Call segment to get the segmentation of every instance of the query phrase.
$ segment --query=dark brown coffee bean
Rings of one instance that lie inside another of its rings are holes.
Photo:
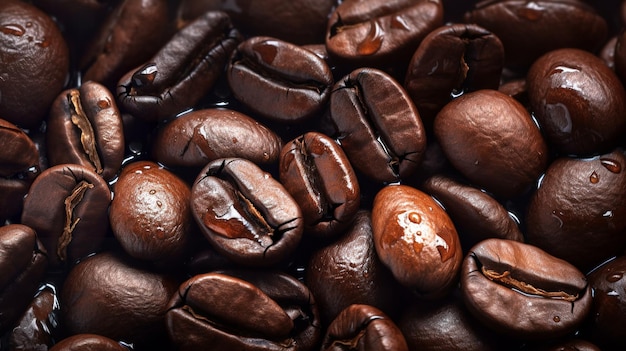
[[[312,116],[322,108],[329,98],[331,89],[334,82],[332,73],[325,61],[310,51],[291,43],[270,37],[257,36],[240,43],[230,60],[227,76],[229,85],[235,98],[252,110],[267,118],[278,121],[291,123],[301,121]]]
[[[234,262],[250,266],[271,266],[281,262],[293,255],[302,237],[304,225],[299,205],[281,184],[269,174],[250,161],[242,158],[216,159],[208,164],[199,174],[193,185],[191,201],[192,213],[203,234],[217,251]]]
[[[528,72],[528,93],[532,110],[546,136],[547,141],[561,153],[567,155],[587,156],[606,152],[617,145],[618,141],[626,129],[626,91],[615,73],[598,57],[588,52],[576,49],[560,49],[548,53],[534,62]]]
[[[389,75],[380,70],[368,68],[359,68],[343,78],[334,86],[329,109],[328,134],[339,142],[354,168],[376,181],[383,183],[397,182],[410,176],[417,170],[426,146],[426,134],[418,111],[403,87]]]
[[[103,178],[89,168],[72,164],[56,165],[47,169],[33,182],[24,201],[24,208],[20,222],[34,229],[46,248],[49,255],[50,264],[56,268],[71,265],[81,258],[93,253],[100,249],[109,228],[108,221],[108,211],[111,200],[111,193],[107,184]]]
[[[76,334],[67,337],[57,342],[49,351],[129,351],[129,349],[118,342],[110,338],[95,334]]]
[[[588,276],[589,283],[593,291],[593,305],[588,325],[585,335],[589,335],[590,339],[602,347],[602,350],[616,350],[626,348],[626,343],[623,338],[626,322],[626,316],[624,313],[626,306],[626,280],[624,276],[626,273],[626,256],[619,256],[602,264]]]
[[[239,350],[250,351],[259,350],[312,350],[321,337],[315,302],[307,287],[296,279],[286,274],[272,271],[224,271],[198,275],[184,282],[170,301],[166,319],[168,334],[180,350],[196,350],[207,345],[219,350]]]
[[[301,208],[305,226],[305,233],[317,238],[327,238],[336,236],[348,227],[359,208],[360,202],[360,190],[358,180],[349,161],[338,143],[329,137],[321,133],[315,132],[308,132],[291,141],[285,145],[281,152],[279,170],[279,180]]]
[[[372,209],[372,227],[376,251],[382,262],[390,269],[397,281],[419,296],[426,298],[439,298],[448,292],[457,281],[458,274],[463,256],[462,250],[457,232],[451,220],[441,206],[429,195],[415,188],[404,185],[389,185],[377,192]]]
[[[510,0],[497,0],[493,1],[478,1],[474,8],[466,13],[464,20],[468,23],[474,23],[485,28],[495,34],[504,44],[506,65],[526,68],[531,65],[533,61],[546,52],[560,48],[578,48],[591,51],[597,50],[606,38],[608,30],[606,21],[586,2],[577,0],[546,0],[532,1]]]
[[[408,351],[409,349],[402,333],[396,324],[383,312],[372,306],[361,304],[353,304],[344,309],[333,321],[328,328],[322,344],[321,350],[326,351],[338,351],[345,350],[347,345],[353,350],[358,351],[373,350],[388,351]]]
[[[278,163],[282,141],[277,134],[264,125],[244,114],[233,110],[220,108],[211,108],[193,111],[179,117],[162,127],[153,143],[152,153],[157,161],[169,167],[203,167],[208,163],[219,158],[236,157],[245,158],[259,165]]]
[[[443,7],[440,0],[423,0],[417,1],[405,0],[395,1],[391,3],[375,0],[360,1],[356,0],[348,0],[340,3],[332,13],[328,21],[326,36],[326,45],[330,55],[342,60],[366,66],[376,65],[397,57],[407,57],[412,54],[426,35],[433,30],[443,24]]]
[[[17,0],[8,0],[0,2],[0,62],[2,62],[0,85],[0,117],[22,128],[37,128],[44,119],[52,102],[63,89],[69,73],[69,53],[67,45],[58,26],[51,17],[36,7],[26,2]]]
[[[26,194],[33,180],[39,175],[40,169],[40,157],[38,149],[36,145],[30,137],[22,130],[15,125],[5,120],[0,119],[0,222],[8,218],[21,215],[23,198]]]
[[[576,330],[582,323],[590,311],[592,301],[591,290],[583,273],[567,262],[557,258],[534,246],[510,240],[493,238],[482,241],[472,248],[464,260],[461,272],[461,292],[466,306],[472,314],[490,328],[507,335],[522,339],[544,339],[561,337]]]
[[[602,349],[596,345],[586,340],[574,337],[574,338],[560,342],[550,343],[550,345],[536,345],[530,344],[523,350],[549,351],[594,351],[611,350],[609,349]]]
[[[513,98],[496,90],[480,90],[465,94],[451,101],[439,112],[434,122],[434,132],[445,154],[453,166],[476,186],[481,187],[499,197],[511,198],[528,190],[544,171],[547,165],[548,157],[547,145],[527,110]]]
[[[222,72],[231,53],[241,39],[239,33],[233,26],[228,15],[222,12],[207,12],[177,32],[156,54],[140,67],[130,71],[120,78],[117,89],[118,100],[121,108],[139,118],[149,121],[157,121],[172,117],[194,106],[212,87]]]
[[[464,249],[467,250],[482,240],[489,238],[497,238],[508,239],[523,242],[524,238],[517,222],[501,204],[491,196],[477,188],[463,184],[449,177],[441,175],[434,175],[426,180],[422,185],[423,190],[437,199],[444,207],[455,225]]]
[[[0,227],[0,269],[1,273],[0,278],[0,334],[3,334],[13,327],[20,317],[28,307],[44,277],[48,263],[47,254],[45,249],[39,240],[35,231],[31,228],[21,224],[10,224]]]
[[[156,53],[167,41],[174,31],[174,21],[168,0],[127,0],[121,2],[107,14],[106,18],[93,38],[90,38],[89,44],[81,57],[80,68],[84,73],[82,80],[99,82],[111,90],[115,89],[115,85],[124,74],[143,63]]]
[[[174,174],[151,161],[136,161],[125,166],[116,183],[113,190],[115,195],[111,203],[109,218],[114,235],[127,253],[134,258],[152,261],[164,261],[183,260],[181,256],[185,251],[189,242],[191,221],[190,202],[190,187]]]
[[[143,267],[139,263],[120,253],[102,252],[86,258],[73,267],[64,281],[60,295],[61,319],[68,335],[81,334],[95,334],[134,345],[139,349],[148,349],[167,348],[165,324],[165,315],[170,298],[175,294],[178,282],[165,275],[153,272]]]
[[[15,326],[11,331],[8,343],[10,350],[28,350],[49,349],[55,343],[55,332],[58,332],[59,326],[57,319],[57,315],[60,307],[55,287],[46,283],[39,290]]]
[[[484,89],[498,89],[500,78],[504,63],[504,50],[501,42],[494,34],[474,24],[463,24],[457,23],[437,28],[428,34],[421,43],[411,58],[404,81],[404,86],[415,104],[423,121],[430,125],[441,108],[454,97],[466,92]]]
[[[47,123],[47,152],[50,165],[54,165],[70,163],[82,165],[91,169],[108,181],[115,177],[121,166],[125,150],[125,143],[122,119],[114,96],[104,85],[94,82],[86,82],[79,88],[65,90],[54,100]]]
[[[528,242],[543,249],[552,255],[564,259],[584,271],[589,270],[607,259],[621,252],[626,244],[626,237],[622,234],[626,228],[626,158],[622,149],[596,157],[583,159],[577,158],[560,158],[551,163],[528,206],[526,221],[527,227],[526,235]]]
[[[311,254],[306,269],[305,282],[315,297],[319,310],[322,322],[327,326],[344,309],[353,304],[366,304],[377,308],[389,315],[394,315],[402,307],[397,298],[398,294],[402,289],[394,279],[391,273],[379,259],[375,248],[372,230],[371,215],[368,210],[361,210],[356,215],[350,227],[335,241],[316,250]]]

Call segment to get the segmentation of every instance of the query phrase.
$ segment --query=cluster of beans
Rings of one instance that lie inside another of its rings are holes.
[[[394,350],[622,350],[626,348],[626,92],[626,3],[619,0],[392,0],[0,0],[0,350]]]

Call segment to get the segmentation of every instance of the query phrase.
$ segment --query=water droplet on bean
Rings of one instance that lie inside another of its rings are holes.
[[[608,282],[613,283],[617,282],[618,281],[623,277],[623,273],[614,273],[612,274],[607,276],[606,279]]]
[[[421,216],[416,212],[411,212],[410,214],[409,212],[408,219],[412,222],[417,224],[421,223]]]
[[[384,32],[380,25],[377,21],[370,21],[370,29],[367,35],[363,41],[357,46],[357,50],[358,54],[363,55],[371,55],[377,52],[381,48],[384,36]]]
[[[398,15],[391,18],[391,23],[390,21],[391,28],[393,28],[405,30],[410,30],[410,28],[408,24],[404,18],[402,16]]]
[[[0,32],[4,33],[4,34],[16,36],[21,36],[25,33],[25,29],[21,26],[17,24],[7,24],[1,27],[0,28]]]
[[[621,171],[621,164],[616,161],[606,158],[601,158],[600,160],[602,165],[607,169],[613,173],[620,173]]]
[[[593,171],[589,178],[590,182],[594,184],[598,183],[599,182],[599,178],[598,174],[594,171]]]
[[[97,106],[102,109],[109,108],[110,106],[110,102],[107,100],[100,100],[97,102]]]

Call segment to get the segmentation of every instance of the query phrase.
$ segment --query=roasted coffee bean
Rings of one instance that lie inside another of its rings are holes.
[[[39,290],[28,307],[20,318],[15,327],[11,330],[9,340],[9,350],[14,351],[38,350],[43,349],[47,350],[54,345],[56,334],[59,328],[58,321],[59,304],[55,287],[46,283]]]
[[[376,194],[372,208],[372,227],[376,251],[381,260],[392,272],[396,280],[420,297],[427,298],[439,298],[446,294],[456,283],[463,255],[458,235],[452,222],[443,208],[429,195],[415,188],[405,185],[387,185]]]
[[[61,319],[68,335],[81,334],[95,334],[134,345],[139,349],[167,348],[165,317],[168,302],[175,292],[179,283],[168,276],[149,270],[122,253],[102,252],[86,258],[73,267],[64,281],[61,291]]]
[[[32,182],[39,174],[41,169],[38,148],[31,138],[22,130],[15,125],[5,120],[0,119],[0,223],[5,219],[21,215],[23,198],[26,194]]]
[[[189,112],[164,125],[159,131],[153,143],[152,153],[156,161],[161,163],[168,167],[203,167],[208,163],[219,158],[238,157],[247,159],[259,165],[278,163],[282,142],[281,138],[272,130],[247,115],[230,109],[218,108],[209,108]]]
[[[450,163],[475,186],[483,188],[498,197],[510,198],[520,195],[529,189],[544,171],[548,162],[548,149],[540,131],[534,123],[528,111],[515,99],[496,90],[485,89],[465,94],[451,101],[437,115],[434,122],[434,133]]]
[[[606,152],[616,146],[619,139],[626,129],[626,90],[614,72],[598,57],[586,51],[568,48],[549,52],[535,61],[527,73],[528,93],[532,110],[546,136],[548,142],[564,155],[588,156]]]
[[[82,80],[99,82],[113,91],[117,82],[124,74],[140,65],[154,55],[167,41],[174,33],[174,21],[168,0],[127,0],[118,3],[116,7],[109,12],[95,37],[91,38],[88,46],[82,54],[80,68],[83,73]]]
[[[284,187],[293,197],[299,205],[302,211],[306,234],[318,238],[327,238],[336,236],[348,227],[359,208],[360,202],[360,190],[358,180],[349,161],[338,143],[329,137],[321,133],[315,132],[308,132],[291,141],[284,146],[280,155],[279,178]]]
[[[430,351],[443,350],[493,351],[518,348],[516,344],[487,328],[469,313],[457,292],[437,301],[427,300],[429,301],[414,299],[403,310],[401,315],[396,321],[404,336],[410,350]]]
[[[189,243],[190,229],[192,220],[190,209],[190,187],[182,180],[171,172],[150,161],[136,161],[125,166],[113,188],[115,195],[111,203],[109,218],[114,236],[128,254],[134,258],[151,261],[181,261]]]
[[[322,108],[330,97],[330,92],[334,82],[332,73],[325,61],[310,51],[294,44],[271,37],[255,36],[239,44],[230,60],[227,71],[228,82],[235,98],[252,110],[269,119],[289,123],[299,122],[312,116]]]
[[[333,321],[328,328],[322,344],[321,350],[326,351],[338,351],[345,350],[349,346],[350,350],[379,350],[408,351],[409,349],[402,333],[396,324],[383,312],[372,306],[361,304],[353,304],[344,309]]]
[[[5,0],[0,3],[0,77],[0,89],[2,93],[0,101],[0,117],[22,128],[37,128],[44,119],[52,102],[63,89],[69,73],[69,52],[66,41],[57,25],[51,17],[36,7],[26,2],[17,0]]]
[[[273,37],[299,45],[323,43],[328,16],[340,0],[320,0],[316,1],[300,0],[285,1],[281,0],[266,0],[262,2],[251,0],[237,0],[230,2],[207,0],[202,1],[194,0],[180,0],[179,16],[183,22],[193,19],[200,13],[210,10],[220,10],[228,13],[236,27],[240,29],[246,36],[260,35]]]
[[[195,276],[182,284],[177,293],[171,298],[166,316],[168,334],[179,350],[197,350],[209,345],[214,349],[251,351],[256,350],[312,350],[321,338],[321,334],[315,301],[307,287],[295,278],[284,273],[272,271],[245,271],[238,270],[207,273]]]
[[[421,43],[411,58],[404,81],[404,86],[417,108],[424,123],[430,125],[441,108],[454,97],[466,92],[484,89],[497,89],[500,83],[500,78],[504,63],[504,50],[501,42],[494,34],[476,25],[456,23],[437,28],[428,34]]]
[[[482,240],[489,238],[497,238],[508,239],[523,242],[524,238],[518,224],[506,208],[491,196],[477,188],[459,182],[452,178],[441,175],[434,175],[426,180],[422,185],[423,190],[438,200],[446,210],[455,225],[464,249],[467,250]]]
[[[592,301],[591,290],[583,273],[566,261],[559,259],[532,245],[509,240],[492,238],[482,241],[472,248],[464,260],[461,272],[461,293],[466,306],[472,314],[489,328],[516,338],[533,340],[561,337],[573,332],[580,326],[590,311]]]
[[[340,3],[332,13],[328,21],[325,43],[330,55],[338,59],[363,66],[379,66],[394,58],[408,57],[412,54],[426,35],[433,30],[443,24],[443,7],[440,0],[421,0],[417,1],[405,0],[394,1],[390,3],[384,1],[374,0],[361,1],[355,0],[348,0]]]
[[[533,1],[511,0],[488,0],[477,2],[474,8],[466,13],[464,17],[465,22],[479,25],[495,34],[502,42],[504,46],[506,65],[523,68],[531,65],[535,59],[549,51],[561,48],[578,48],[590,51],[597,50],[607,37],[608,29],[607,22],[587,2],[576,0],[545,0]]]
[[[207,12],[180,30],[151,58],[141,66],[126,73],[117,83],[117,94],[120,107],[137,117],[149,121],[157,121],[170,118],[194,106],[213,86],[220,75],[231,53],[241,39],[239,33],[233,26],[227,14],[222,12]]]
[[[624,276],[626,273],[626,256],[619,256],[611,260],[602,264],[588,276],[589,283],[593,292],[593,303],[590,315],[588,327],[583,335],[589,335],[590,339],[602,347],[602,350],[618,350],[626,348],[626,343],[623,338],[624,333],[626,330],[626,316],[623,311],[626,309],[626,280]]]
[[[612,152],[591,158],[559,158],[551,163],[537,189],[534,193],[527,208],[526,222],[527,226],[526,237],[529,243],[541,248],[554,256],[564,259],[585,272],[622,251],[626,245],[626,237],[622,234],[626,228],[626,157],[623,150],[619,149]]]
[[[95,334],[75,334],[59,341],[51,348],[48,350],[53,351],[128,351],[133,349],[124,346],[120,343],[110,338]]]
[[[341,236],[331,243],[316,250],[312,253],[308,261],[305,273],[305,282],[315,297],[322,322],[327,326],[344,309],[353,304],[366,304],[377,308],[389,315],[395,315],[398,310],[397,298],[398,293],[404,289],[396,282],[391,273],[377,256],[372,232],[371,213],[366,210],[361,210],[356,215],[350,227]]]
[[[595,351],[610,350],[608,349],[602,349],[596,345],[586,340],[578,338],[571,338],[573,339],[560,342],[551,343],[550,345],[536,345],[531,343],[526,347],[522,350],[548,351]]]
[[[325,132],[339,142],[354,168],[377,182],[392,183],[411,176],[417,169],[426,146],[426,134],[418,111],[403,87],[389,75],[377,69],[358,68],[335,84],[330,100],[328,128]]]
[[[125,143],[122,119],[114,96],[104,85],[94,82],[87,82],[78,88],[65,90],[54,100],[47,122],[47,152],[50,165],[54,165],[70,163],[82,165],[91,169],[108,181],[114,178],[121,166],[125,150]]]
[[[111,193],[107,184],[102,177],[90,169],[80,165],[65,164],[55,166],[47,169],[40,174],[32,184],[24,201],[24,207],[21,218],[21,223],[30,227],[35,231],[47,249],[50,265],[58,269],[72,265],[78,260],[100,249],[109,228],[108,221],[108,211],[111,200]]]
[[[304,227],[301,209],[298,204],[284,187],[268,173],[264,171],[251,161],[240,158],[225,158],[210,162],[199,174],[193,185],[191,199],[192,215],[206,238],[218,252],[234,262],[249,266],[271,266],[283,262],[292,256],[301,240]]]
[[[0,227],[0,269],[1,273],[0,278],[0,335],[12,328],[19,318],[27,309],[44,277],[48,263],[47,254],[45,249],[37,237],[36,233],[33,229],[21,224],[11,224]]]

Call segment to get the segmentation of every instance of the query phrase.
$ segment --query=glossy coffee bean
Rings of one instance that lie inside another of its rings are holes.
[[[42,241],[48,252],[50,264],[57,268],[71,266],[77,260],[95,252],[101,248],[105,236],[109,228],[107,218],[111,195],[108,185],[103,178],[89,168],[73,164],[56,165],[47,169],[33,182],[24,201],[24,208],[21,218],[21,223],[31,227]]]
[[[227,13],[210,11],[197,18],[180,30],[153,56],[138,68],[131,70],[122,76],[117,85],[117,95],[120,108],[137,117],[147,121],[158,121],[173,117],[195,105],[211,89],[222,72],[228,58],[240,40],[240,33],[233,27]]]
[[[606,152],[617,145],[618,140],[626,129],[626,90],[614,72],[598,57],[588,52],[576,49],[561,49],[547,53],[532,64],[527,76],[529,97],[532,110],[546,136],[548,142],[564,155],[588,156]]]
[[[21,224],[11,224],[0,227],[0,269],[3,273],[0,277],[0,333],[4,333],[14,326],[17,321],[27,308],[43,279],[48,265],[47,252],[37,237],[36,233],[33,229]]]
[[[537,340],[564,336],[575,331],[582,323],[590,311],[592,300],[591,290],[583,273],[566,261],[559,259],[532,245],[504,239],[487,239],[474,246],[464,260],[461,272],[461,292],[465,305],[475,317],[490,328],[506,335],[521,339]]]
[[[426,146],[426,134],[418,111],[403,87],[389,75],[381,70],[368,68],[359,68],[344,77],[335,84],[330,100],[328,128],[325,132],[339,142],[354,168],[375,181],[383,183],[397,182],[410,176],[416,172]]]
[[[361,210],[356,215],[350,227],[338,238],[331,243],[316,250],[311,254],[306,267],[305,282],[315,297],[319,310],[321,320],[326,325],[333,321],[342,310],[353,304],[366,304],[377,308],[389,315],[396,315],[401,306],[397,297],[402,288],[395,280],[390,272],[377,256],[372,232],[371,213],[366,210]]]
[[[336,236],[349,226],[359,208],[360,202],[360,190],[358,180],[349,161],[338,143],[329,137],[321,133],[315,132],[308,132],[286,143],[281,152],[279,170],[279,180],[293,197],[301,208],[305,226],[305,234],[318,238],[328,238]]]
[[[623,150],[619,149],[612,152],[591,158],[560,158],[550,164],[538,188],[534,193],[528,206],[526,219],[527,227],[526,237],[529,243],[539,247],[552,255],[564,259],[585,272],[622,251],[626,244],[626,239],[623,234],[626,225],[625,214],[626,171],[624,171],[626,160]]]
[[[59,303],[56,290],[53,285],[45,284],[39,290],[10,333],[8,344],[10,350],[29,350],[48,349],[54,345],[56,336],[59,328],[58,321]]]
[[[618,350],[626,347],[626,343],[623,339],[626,323],[626,317],[623,312],[626,307],[626,279],[623,278],[626,273],[626,256],[619,256],[601,265],[588,276],[589,283],[593,291],[593,305],[589,320],[589,325],[585,335],[589,335],[589,338],[600,346],[605,350]]]
[[[387,185],[376,194],[372,209],[372,227],[376,251],[381,260],[392,272],[396,280],[420,297],[429,298],[438,298],[448,293],[456,282],[463,255],[457,231],[444,209],[429,195],[415,188],[405,185]]]
[[[323,43],[328,16],[339,1],[335,0],[322,0],[318,1],[298,0],[291,1],[277,0],[267,0],[262,2],[251,0],[235,0],[230,3],[213,0],[180,0],[179,15],[182,21],[187,21],[194,18],[199,14],[209,10],[220,10],[228,13],[236,27],[241,30],[243,34],[249,37],[257,35],[270,36],[299,45]]]
[[[287,123],[293,123],[309,118],[322,109],[329,98],[331,89],[334,82],[332,73],[325,61],[310,51],[294,44],[271,37],[255,36],[239,44],[237,48],[230,59],[227,70],[227,76],[229,85],[235,98],[253,111],[269,119]]]
[[[190,186],[173,173],[150,161],[136,161],[125,166],[113,188],[115,195],[111,203],[109,218],[112,230],[115,237],[127,253],[134,258],[151,261],[163,261],[182,260],[181,256],[185,251],[189,242],[191,221],[190,202]]]
[[[85,334],[75,334],[58,341],[49,351],[129,351],[129,349],[118,342],[110,338],[95,334],[83,333]]]
[[[350,345],[350,350],[381,350],[408,351],[409,349],[402,333],[394,321],[383,312],[372,306],[361,304],[353,304],[344,309],[333,321],[328,328],[322,344],[321,350],[326,351],[340,351],[346,349],[346,345]]]
[[[301,240],[304,227],[302,213],[298,204],[284,187],[269,174],[250,161],[242,158],[225,158],[210,162],[198,175],[192,187],[191,204],[192,214],[202,233],[218,252],[234,262],[249,266],[272,266],[284,261],[292,256]]]
[[[411,58],[404,81],[404,87],[414,102],[424,122],[430,125],[441,108],[456,95],[466,92],[484,89],[498,89],[504,62],[504,51],[501,41],[492,33],[477,25],[456,23],[440,27],[429,33],[421,43]]]
[[[91,38],[80,59],[80,68],[83,73],[82,80],[99,82],[108,88],[114,91],[116,83],[124,74],[142,64],[157,52],[167,41],[174,31],[174,20],[171,14],[172,9],[167,0],[126,0],[118,3],[113,9],[109,10],[97,33]]]
[[[344,61],[365,66],[379,65],[395,57],[409,56],[428,33],[443,24],[443,7],[440,0],[422,0],[416,1],[404,0],[388,3],[384,1],[374,0],[361,1],[355,0],[342,1],[332,13],[328,21],[325,43],[330,55]]]
[[[465,14],[464,19],[465,23],[475,23],[494,33],[504,44],[506,64],[515,67],[528,67],[540,56],[549,51],[561,48],[578,48],[590,51],[596,50],[606,38],[608,30],[607,23],[587,2],[576,0],[547,0],[533,1],[507,0],[498,0],[494,1],[480,1],[476,3],[475,7]]]
[[[312,350],[321,337],[315,301],[307,287],[296,279],[286,274],[272,271],[235,271],[213,272],[194,276],[182,284],[177,293],[171,299],[166,316],[168,334],[179,350],[196,350],[210,344],[213,348],[224,350],[243,350],[247,351],[260,350]]]
[[[0,117],[22,128],[37,128],[44,119],[52,102],[62,90],[68,77],[69,67],[69,51],[65,40],[58,26],[51,17],[36,7],[26,2],[17,0],[5,0],[0,5],[0,63],[2,61],[0,85],[1,96],[0,103]]]
[[[21,215],[23,198],[26,194],[32,182],[40,172],[40,157],[38,147],[31,138],[21,129],[6,120],[0,119],[0,222],[1,220]]]
[[[548,161],[548,150],[542,135],[524,106],[513,98],[496,90],[480,90],[465,94],[451,101],[439,112],[434,122],[434,133],[450,163],[475,186],[483,188],[498,197],[510,198],[519,195],[528,190],[544,171]]]
[[[121,166],[125,150],[125,143],[122,119],[114,96],[104,85],[94,82],[86,82],[78,88],[65,90],[53,102],[47,122],[47,154],[50,165],[55,165],[68,163],[79,164],[92,169],[106,180],[111,180],[117,173]]]
[[[168,167],[203,167],[208,163],[218,158],[235,157],[241,157],[260,165],[277,164],[282,146],[282,140],[275,132],[247,115],[230,109],[216,108],[210,108],[192,111],[173,120],[162,127],[154,141],[152,152],[154,159]]]
[[[65,279],[60,292],[61,320],[68,335],[81,334],[95,334],[134,345],[140,349],[159,347],[167,348],[165,333],[165,315],[170,298],[176,291],[178,283],[167,276],[149,270],[121,253],[103,252],[86,258],[73,267]]]
[[[426,180],[421,186],[423,190],[438,200],[446,210],[456,227],[464,250],[467,250],[482,240],[489,238],[497,238],[508,239],[523,242],[524,238],[518,224],[502,204],[485,192],[479,189],[462,183],[450,177],[442,175],[434,175]]]

